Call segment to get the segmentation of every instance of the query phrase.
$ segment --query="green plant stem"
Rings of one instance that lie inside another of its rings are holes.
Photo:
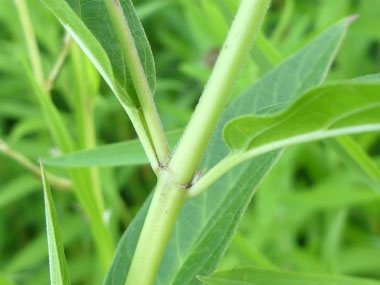
[[[188,185],[194,176],[204,151],[215,128],[218,122],[231,93],[235,82],[238,77],[244,63],[246,57],[259,30],[265,14],[269,6],[270,0],[242,0],[238,11],[227,38],[203,93],[173,157],[169,165],[176,182],[183,185]]]
[[[94,240],[95,239],[97,248],[101,255],[101,260],[104,272],[105,273],[112,259],[114,248],[114,242],[106,224],[103,218],[104,210],[104,202],[102,193],[101,182],[98,169],[92,166],[91,168],[71,171],[79,188],[84,189],[90,189],[86,197],[81,198],[86,206],[93,231]],[[82,149],[88,149],[96,147],[96,140],[93,110],[93,103],[96,91],[93,87],[88,79],[90,72],[87,60],[82,53],[77,45],[74,43],[71,47],[71,53],[72,57],[74,82],[76,86],[75,106],[76,120],[79,137],[79,144]]]
[[[155,151],[147,132],[143,122],[143,116],[140,111],[136,108],[126,108],[123,106],[131,121],[140,141],[149,160],[152,168],[156,175],[159,171],[160,167],[159,161],[157,159]]]
[[[41,179],[41,173],[39,167],[22,154],[16,151],[10,147],[4,142],[0,139],[0,152],[17,162],[32,173],[37,177]],[[47,173],[47,178],[50,185],[57,189],[65,191],[72,191],[73,187],[72,183],[68,180],[50,173]]]
[[[33,27],[30,20],[28,11],[27,6],[24,0],[14,0],[17,8],[21,23],[25,38],[30,59],[32,66],[33,71],[35,75],[37,81],[41,87],[44,83],[44,76],[39,51],[34,32]]]
[[[195,172],[205,148],[226,104],[234,83],[237,78],[269,5],[270,0],[243,0],[241,4],[226,41],[205,90],[181,141],[168,170],[164,169],[158,175],[159,179],[132,261],[128,274],[126,285],[153,285],[170,236],[185,199],[186,187],[190,182]]]
[[[216,181],[230,170],[245,160],[244,156],[240,153],[236,153],[232,154],[231,153],[219,162],[213,167],[203,176],[187,191],[186,196],[187,199],[195,198],[204,192],[210,186]]]
[[[66,33],[63,43],[63,46],[61,52],[58,57],[56,62],[45,83],[45,90],[48,92],[52,89],[59,74],[66,59],[72,43],[72,39],[68,33]]]
[[[72,54],[74,74],[74,81],[76,84],[77,93],[75,97],[76,119],[78,127],[78,133],[81,149],[90,149],[96,147],[96,140],[93,110],[93,99],[96,91],[92,89],[87,79],[89,75],[86,67],[86,59],[81,52],[78,46],[75,43],[72,47]],[[92,166],[89,170],[89,176],[91,180],[91,185],[98,204],[102,212],[104,211],[104,203],[103,199],[100,179],[98,169]]]
[[[185,189],[179,185],[174,183],[170,180],[170,174],[166,169],[160,172],[154,195],[135,251],[126,282],[127,285],[138,285],[154,284],[155,279],[164,253],[172,231],[184,202],[184,197]]]
[[[160,165],[165,166],[169,159],[170,153],[168,145],[161,123],[146,76],[137,51],[132,34],[127,23],[121,6],[119,0],[104,0],[112,22],[121,45],[124,57],[133,82],[147,127],[149,135],[151,138],[158,161]]]

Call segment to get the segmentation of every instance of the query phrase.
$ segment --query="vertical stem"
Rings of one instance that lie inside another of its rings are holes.
[[[184,202],[184,189],[180,186],[170,181],[170,174],[166,171],[160,172],[159,178],[151,204],[135,251],[126,282],[127,285],[138,285],[154,284],[155,279],[164,253],[172,231]]]
[[[41,63],[40,55],[34,32],[33,27],[30,20],[29,15],[25,1],[26,0],[14,0],[18,11],[24,34],[30,59],[32,66],[33,71],[35,75],[36,79],[40,86],[43,86],[44,82],[44,78],[43,71]]]
[[[86,60],[79,48],[76,44],[73,44],[71,49],[73,62],[73,73],[75,80],[77,93],[75,97],[76,119],[78,125],[79,139],[81,148],[87,149],[96,147],[96,139],[93,112],[93,100],[96,90],[92,86],[88,79],[89,73]],[[77,183],[84,183],[79,187],[91,189],[87,198],[85,198],[83,203],[90,201],[95,208],[87,211],[92,225],[97,248],[101,255],[101,262],[105,273],[112,259],[114,251],[114,244],[111,235],[103,218],[104,208],[104,203],[99,170],[95,167],[90,168],[80,170],[81,177],[77,177]]]
[[[161,262],[170,236],[184,202],[186,193],[184,185],[189,184],[197,168],[205,148],[226,104],[233,87],[234,82],[237,78],[269,5],[270,0],[242,0],[239,9],[228,36],[208,83],[175,154],[167,170],[163,169],[159,174],[159,179],[131,264],[125,285],[153,285]]]
[[[81,149],[90,149],[96,147],[96,139],[93,112],[93,102],[92,98],[96,94],[89,94],[96,92],[90,88],[89,84],[92,84],[87,80],[88,74],[88,70],[86,70],[86,59],[82,54],[79,48],[76,44],[72,44],[72,55],[74,71],[74,81],[76,85],[77,93],[75,97],[76,119],[78,127],[78,133]],[[89,176],[91,180],[91,184],[98,204],[102,212],[104,211],[104,203],[102,194],[101,185],[98,169],[92,166],[89,170]]]
[[[136,48],[132,34],[126,20],[121,6],[119,0],[104,0],[106,6],[120,43],[122,48],[123,54],[137,94],[142,110],[154,147],[157,158],[161,165],[166,165],[169,159],[169,155],[170,153],[167,142],[153,98],[145,73]]]
[[[205,149],[227,102],[233,88],[234,83],[238,77],[242,68],[245,59],[259,30],[265,14],[270,4],[270,0],[242,0],[238,11],[227,38],[203,93],[173,157],[169,165],[174,177],[175,181],[180,184],[185,185],[190,183],[195,173]]]

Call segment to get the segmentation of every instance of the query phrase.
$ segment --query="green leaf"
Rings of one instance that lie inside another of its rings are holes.
[[[174,3],[174,1],[170,0],[160,0],[162,1],[152,2],[148,2],[141,4],[140,5],[136,7],[136,12],[140,20],[142,21],[150,16],[156,12],[164,8],[169,5]]]
[[[51,284],[70,284],[69,276],[62,242],[61,235],[59,228],[58,219],[54,204],[48,183],[45,171],[42,162],[40,162],[41,168],[41,173],[43,184],[45,207],[46,224],[48,244],[49,260],[50,274]]]
[[[42,232],[32,240],[24,246],[8,260],[4,270],[12,274],[15,274],[33,269],[38,265],[43,265],[46,260],[48,256],[48,252],[47,241],[46,233]],[[62,237],[62,241],[64,245],[69,244],[83,236],[88,229],[88,227],[83,225],[83,221],[82,217],[73,214],[69,214],[64,216],[60,227],[62,230],[63,235]],[[42,184],[39,182],[39,186]]]
[[[264,153],[291,145],[341,135],[380,130],[380,81],[378,84],[372,83],[341,83],[317,88],[305,94],[288,109],[280,114],[272,116],[263,116],[247,115],[232,120],[226,124],[223,134],[225,141],[233,152],[238,152],[237,156],[247,159]]]
[[[195,278],[196,274],[207,275],[214,270],[221,258],[254,193],[257,186],[279,157],[279,152],[274,152],[256,158],[234,169],[218,181],[207,191],[198,197],[187,201],[178,219],[164,256],[155,284],[197,284],[201,283]],[[211,140],[200,168],[210,168],[228,154],[228,150],[222,139],[222,131],[225,123],[237,116],[246,114],[278,111],[284,108],[305,91],[321,83],[324,79],[339,46],[345,34],[347,26],[351,19],[337,23],[270,72],[230,103],[225,111]],[[128,229],[124,234],[118,246],[113,263],[108,273],[105,284],[109,285],[124,284],[126,276],[145,217],[151,199],[148,199]]]
[[[39,102],[43,112],[44,117],[55,140],[62,152],[72,152],[75,148],[73,141],[66,127],[62,117],[47,93],[42,90],[35,78],[27,63],[23,61],[26,72],[28,79]]]
[[[6,275],[0,272],[0,284],[5,285],[15,285],[16,283],[10,278]]]
[[[138,105],[136,94],[133,85],[131,77],[127,68],[123,54],[114,29],[103,0],[84,1],[76,0],[41,0],[54,14],[68,31],[90,59],[107,83],[124,106],[134,103]],[[142,65],[150,88],[153,95],[156,82],[155,67],[152,53],[143,28],[137,16],[131,0],[121,0],[120,3],[122,7],[127,23],[131,30],[139,57]]]
[[[7,184],[0,187],[0,210],[8,205],[17,201],[34,192],[38,190],[40,185],[40,181],[30,175],[17,176],[18,177]]]
[[[69,153],[56,158],[52,158],[44,159],[43,162],[48,165],[63,167],[84,167],[95,166],[104,167],[115,166],[138,165],[149,163],[148,159],[139,140],[135,139],[129,141],[101,146],[93,149]],[[173,149],[184,129],[182,129],[167,132],[167,137],[169,145]]]
[[[334,141],[330,140],[329,143],[337,152],[343,160],[347,162],[351,167],[355,169],[364,176],[373,187],[373,189],[380,193],[380,170],[376,164],[360,145],[353,139],[349,137],[343,136],[344,137],[339,137]]]
[[[200,277],[203,283],[209,285],[238,285],[251,284],[270,285],[274,284],[289,285],[315,285],[319,284],[328,285],[380,285],[380,281],[358,278],[354,278],[341,276],[327,275],[321,275],[305,273],[292,272],[273,270],[269,270],[257,268],[240,268],[236,269],[215,272],[209,277]]]

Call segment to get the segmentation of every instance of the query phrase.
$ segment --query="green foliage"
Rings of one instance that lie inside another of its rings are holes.
[[[199,197],[188,201],[183,208],[168,246],[159,272],[158,279],[163,284],[183,284],[187,282],[197,283],[196,274],[207,275],[215,268],[221,257],[258,184],[275,162],[280,153],[271,153],[265,156],[260,157],[230,172]],[[311,42],[296,54],[284,62],[257,82],[253,86],[230,103],[227,107],[206,152],[201,168],[210,168],[229,152],[222,139],[221,133],[225,123],[236,116],[248,113],[263,113],[284,108],[302,92],[320,83],[324,77],[337,48],[340,44],[347,26],[347,19],[333,26]],[[129,265],[149,204],[148,200],[129,227],[119,243],[114,261],[106,280],[106,284],[122,284],[126,277],[127,270],[121,270]],[[287,88],[279,89],[272,83],[276,80],[280,80],[278,84],[287,83]],[[309,73],[302,69],[314,65],[319,66]],[[327,48],[322,50],[318,47],[323,43]],[[222,229],[224,235],[217,234]],[[189,222],[192,228],[189,232]],[[270,92],[275,89],[278,93]]]
[[[342,136],[337,138],[337,143],[331,140],[330,143],[333,147],[346,162],[358,171],[362,173],[364,177],[368,177],[367,178],[373,187],[374,190],[379,191],[380,181],[380,170],[377,164],[372,160],[358,143],[353,139],[349,137]]]
[[[337,83],[337,84],[324,86],[313,90],[303,95],[290,107],[285,111],[277,115],[269,117],[248,115],[236,118],[227,123],[223,132],[224,139],[232,152],[239,152],[239,156],[253,157],[263,153],[298,143],[321,139],[333,136],[379,130],[380,86],[372,83],[366,84]]]
[[[82,167],[97,166],[101,167],[137,165],[146,164],[149,162],[141,144],[140,141],[135,139],[129,141],[101,146],[93,149],[74,152],[54,158],[43,159],[45,164],[60,167]],[[169,145],[173,150],[175,145],[178,141],[184,129],[182,129],[167,132],[167,137]]]
[[[112,26],[111,20],[107,12],[104,2],[100,0],[81,3],[81,1],[63,0],[58,1],[42,0],[69,31],[90,59],[111,88],[122,104],[126,106],[132,104],[139,105],[133,85],[131,77],[126,66],[122,48],[116,37],[116,33]],[[131,33],[135,40],[137,51],[149,83],[152,93],[154,93],[156,79],[154,61],[145,33],[130,0],[125,0],[121,2],[126,21],[131,28]]]
[[[379,186],[379,132],[373,132],[310,142],[310,131],[320,130],[322,120],[309,119],[322,113],[328,119],[347,108],[357,109],[356,100],[366,104],[371,97],[376,101],[379,78],[380,44],[378,0],[321,0],[315,1],[273,0],[261,30],[234,87],[230,101],[210,141],[196,176],[190,185],[183,185],[183,191],[188,193],[161,263],[156,284],[203,284],[232,284],[243,277],[243,271],[257,283],[280,284],[307,283],[306,278],[328,285],[327,278],[338,284],[377,284],[380,277]],[[48,247],[40,177],[32,169],[38,168],[37,159],[42,156],[61,223],[62,243],[66,253],[68,270],[72,284],[124,284],[152,196],[151,191],[162,174],[153,172],[147,164],[156,158],[156,145],[151,154],[143,152],[157,140],[151,136],[150,124],[141,106],[134,80],[118,34],[102,0],[90,1],[60,0],[23,1],[27,10],[20,13],[13,0],[1,0],[0,5],[0,183],[0,284],[49,284]],[[197,103],[241,1],[231,0],[183,0],[179,1],[121,0],[124,21],[132,31],[132,41],[137,47],[137,60],[143,67],[139,74],[147,77],[148,90],[154,97],[165,130],[179,130],[166,132],[173,156],[176,144]],[[216,166],[228,156],[231,147],[244,158],[266,145],[298,137],[301,133],[307,136],[302,144],[263,154],[240,164],[222,177]],[[48,83],[53,70],[64,50],[64,37],[67,32],[74,36],[72,44],[52,85]],[[359,121],[363,122],[378,116],[373,112],[345,121],[345,127]],[[321,99],[306,111],[296,107],[321,93]],[[33,55],[25,28],[35,35],[37,57]],[[198,197],[189,198],[202,183],[212,186]],[[270,128],[257,136],[259,124],[270,123]],[[243,123],[249,132],[235,133],[238,122]],[[114,253],[114,242],[119,242],[112,265],[108,268]],[[333,103],[329,100],[339,100],[339,108],[329,108]],[[272,125],[280,118],[286,119],[278,127]],[[7,153],[6,144],[15,152],[13,157]],[[55,187],[60,180],[68,187]],[[330,129],[322,131],[324,135],[332,135]],[[224,129],[228,144],[222,139]],[[131,116],[131,123],[122,108]]]
[[[296,284],[303,285],[319,284],[330,285],[373,285],[380,284],[379,282],[365,279],[334,276],[322,275],[317,275],[282,271],[266,270],[255,268],[240,268],[236,269],[216,272],[209,277],[200,279],[206,284],[212,285],[237,284],[258,284],[267,285],[271,284],[298,285]]]
[[[49,256],[50,272],[51,284],[57,284],[61,285],[66,284],[70,284],[70,282],[62,241],[61,235],[59,227],[58,219],[47,178],[45,170],[41,161],[41,172],[43,185],[45,206],[46,225]]]

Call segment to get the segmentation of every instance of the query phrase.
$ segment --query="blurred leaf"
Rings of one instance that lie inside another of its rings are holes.
[[[160,1],[152,1],[141,4],[137,6],[136,7],[136,12],[140,20],[143,21],[143,20],[161,9],[165,8],[168,5],[174,3],[174,1],[172,0],[162,0]]]
[[[261,154],[270,151],[294,144],[347,134],[380,130],[380,84],[368,83],[341,83],[317,88],[305,94],[288,109],[280,114],[272,116],[261,116],[247,115],[232,120],[226,124],[223,134],[225,140],[232,152],[236,152],[238,157],[250,158]]]
[[[138,165],[149,163],[140,141],[137,139],[134,140],[97,147],[93,149],[75,152],[70,153],[56,158],[52,158],[44,159],[43,162],[48,165],[63,167],[81,167],[98,166],[102,167],[109,166]],[[167,133],[167,137],[169,145],[173,149],[175,145],[178,141],[184,129],[181,129],[173,131]]]
[[[25,120],[21,120],[15,125],[9,138],[10,141],[14,142],[18,141],[25,136],[41,131],[45,131],[46,127],[46,125],[42,118],[40,119],[32,119],[30,118]]]
[[[379,254],[380,256],[380,249],[372,246],[359,245],[344,249],[341,252],[338,256],[338,260],[337,265],[341,271],[346,273],[353,274],[367,273],[371,272],[377,274],[379,273],[380,263]]]
[[[303,208],[307,209],[307,211],[314,211],[319,209],[323,209],[347,207],[379,201],[380,201],[380,196],[369,189],[361,186],[352,187],[336,185],[332,184],[333,185],[325,185],[312,189],[312,191],[303,191],[299,193],[291,194],[284,200],[294,207]]]
[[[125,106],[132,103],[138,104],[131,77],[125,63],[125,59],[114,29],[103,0],[88,1],[82,4],[80,0],[42,0],[55,15],[90,59],[123,105]],[[130,0],[121,0],[120,3],[123,9],[126,21],[130,28],[133,36],[139,57],[150,87],[152,94],[154,94],[156,78],[153,56],[143,28],[138,18]]]
[[[41,168],[41,173],[43,184],[44,193],[45,209],[46,222],[48,245],[49,256],[50,278],[51,284],[63,285],[64,284],[70,284],[67,265],[62,242],[57,215],[52,197],[48,183],[47,178],[42,162],[40,162]]]
[[[175,227],[167,248],[155,284],[199,284],[195,278],[197,274],[207,275],[213,271],[221,258],[259,183],[274,164],[279,155],[278,151],[254,159],[230,172],[217,182],[207,191],[198,197],[187,201],[184,206]],[[223,142],[221,134],[224,124],[238,115],[276,111],[283,109],[301,94],[323,81],[339,46],[344,36],[350,20],[344,20],[333,26],[266,75],[228,105],[209,144],[206,154],[201,165],[201,169],[211,167],[228,154],[228,150]],[[151,199],[148,199],[120,241],[113,263],[108,273],[105,284],[123,284],[125,279],[148,208]]]
[[[329,141],[329,142],[343,159],[351,166],[355,169],[362,173],[364,177],[368,179],[370,183],[377,192],[380,193],[380,170],[376,164],[363,149],[355,140],[349,137],[344,136],[336,138],[336,141]]]
[[[5,285],[15,285],[16,283],[9,278],[7,276],[0,272],[0,284]]]
[[[33,177],[29,175],[25,175],[23,176],[19,176],[7,184],[0,187],[0,209],[1,209],[12,203],[13,203],[38,190],[40,185],[40,181]]]
[[[84,209],[89,219],[95,242],[100,255],[102,256],[101,260],[104,267],[107,267],[109,262],[111,261],[114,249],[113,241],[102,217],[103,209],[103,204],[102,197],[100,192],[93,191],[93,184],[91,180],[87,169],[68,169],[69,175],[73,183],[75,193],[79,201]],[[75,150],[75,145],[67,127],[60,113],[49,96],[37,83],[28,65],[24,61],[24,65],[30,82],[42,108],[45,119],[57,145],[64,154]]]
[[[326,275],[320,275],[305,273],[301,273],[282,271],[261,269],[257,268],[241,268],[215,272],[209,277],[200,277],[200,278],[204,284],[215,285],[238,285],[250,284],[271,285],[275,284],[288,285],[310,285],[314,284],[333,285],[380,285],[380,281],[365,279],[338,276]]]
[[[7,263],[5,267],[5,271],[13,274],[15,273],[19,273],[24,271],[33,270],[47,260],[48,256],[47,239],[46,232],[42,232],[35,238],[18,251]],[[83,219],[76,215],[71,214],[67,214],[63,219],[61,224],[62,234],[62,239],[64,246],[69,244],[79,237],[83,236],[88,229],[87,227],[83,225]],[[39,181],[39,187],[41,184]]]
[[[62,117],[58,110],[53,103],[48,94],[44,92],[38,84],[29,67],[27,63],[24,60],[24,65],[26,72],[28,78],[33,89],[34,93],[38,100],[40,104],[47,123],[52,134],[53,134],[55,141],[60,148],[62,152],[70,152],[74,150],[74,144],[72,139],[66,127]]]

